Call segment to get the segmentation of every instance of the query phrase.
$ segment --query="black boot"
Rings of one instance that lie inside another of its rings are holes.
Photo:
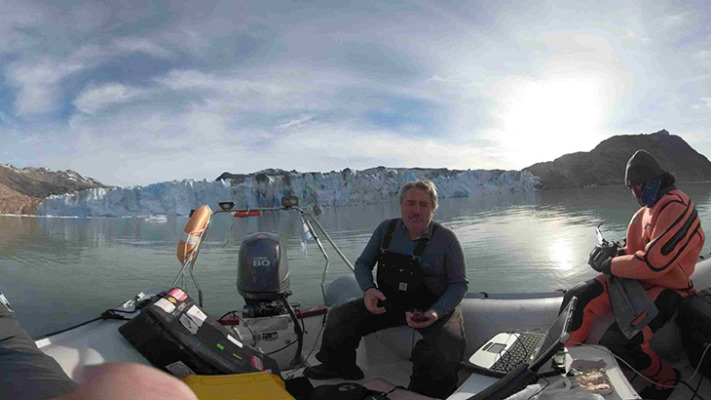
[[[364,375],[361,369],[356,365],[349,367],[338,367],[327,364],[320,364],[320,365],[304,368],[303,375],[310,379],[318,380],[333,379],[356,380],[363,379]]]

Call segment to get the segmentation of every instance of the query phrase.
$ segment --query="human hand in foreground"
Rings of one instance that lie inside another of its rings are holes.
[[[382,314],[386,312],[386,308],[378,306],[378,300],[385,301],[386,299],[385,295],[375,287],[373,287],[366,290],[364,294],[364,302],[366,307],[368,311],[374,314]]]
[[[77,390],[56,400],[86,400],[105,399],[128,400],[197,400],[196,396],[186,384],[174,377],[158,369],[144,365],[131,363],[110,363],[86,368],[83,374],[81,383]]]
[[[406,319],[407,325],[413,328],[418,329],[426,328],[438,320],[438,315],[436,311],[431,309],[423,313],[418,311],[410,311],[406,312]]]
[[[588,264],[595,270],[602,273],[610,274],[611,263],[612,257],[616,254],[617,250],[616,247],[602,246],[596,246],[591,252],[589,256]]]

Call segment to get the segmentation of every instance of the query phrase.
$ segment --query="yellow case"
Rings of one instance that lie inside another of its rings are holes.
[[[193,391],[200,400],[296,400],[285,390],[285,383],[276,375],[266,372],[257,372],[253,373],[248,373],[228,375],[190,375],[182,379]]]

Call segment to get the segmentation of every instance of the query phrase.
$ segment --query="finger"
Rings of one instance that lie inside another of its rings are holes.
[[[373,310],[371,310],[372,313],[377,314],[381,314],[387,311],[386,310],[384,307],[379,307],[375,306]]]
[[[373,297],[371,297],[365,304],[367,309],[372,313],[377,314],[381,314],[385,312],[386,311],[384,307],[379,307],[377,302],[377,298]]]
[[[374,308],[375,310],[376,305],[374,301],[372,301],[372,298],[365,297],[364,302],[365,305],[367,310],[373,312]]]
[[[430,321],[419,322],[413,321],[408,321],[408,325],[413,328],[418,329],[426,328],[426,327],[430,325]]]
[[[380,314],[382,313],[381,309],[374,305],[366,305],[367,310],[372,313],[375,314]]]

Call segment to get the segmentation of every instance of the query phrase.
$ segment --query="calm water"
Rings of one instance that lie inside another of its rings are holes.
[[[0,288],[9,298],[22,324],[34,335],[44,334],[84,321],[150,287],[170,285],[178,272],[179,266],[175,253],[187,218],[96,218],[88,219],[0,217]],[[464,249],[471,292],[546,292],[570,286],[595,274],[586,264],[588,253],[596,243],[594,227],[603,221],[603,232],[608,239],[623,239],[628,221],[637,209],[634,199],[624,186],[570,190],[491,197],[443,200],[435,218],[455,231]],[[243,302],[236,289],[237,255],[240,241],[244,234],[260,230],[279,232],[287,248],[293,295],[290,300],[308,308],[321,303],[320,281],[325,261],[312,242],[305,255],[300,249],[300,222],[296,213],[280,213],[244,220],[218,215],[212,223],[195,269],[197,278],[205,293],[205,303],[210,313],[218,315],[233,309],[241,309]],[[393,203],[326,210],[319,220],[352,263],[356,260],[379,221],[399,215],[399,206]],[[711,233],[711,182],[680,185],[696,202],[705,230]],[[350,271],[332,251],[329,280]],[[711,243],[707,243],[702,254],[711,253]]]

